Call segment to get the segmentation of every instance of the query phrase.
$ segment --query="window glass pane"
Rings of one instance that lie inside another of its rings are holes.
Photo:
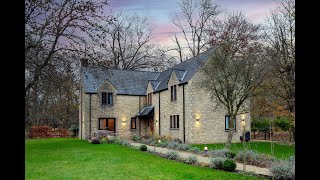
[[[106,93],[104,92],[102,92],[102,104],[106,104],[107,100]]]
[[[172,125],[172,116],[170,114],[170,128],[174,127]]]
[[[136,129],[136,118],[132,118],[131,121],[131,129]]]
[[[179,128],[179,115],[175,115],[177,116],[177,128]]]
[[[226,129],[229,129],[229,116],[226,115],[225,118]]]
[[[99,129],[104,130],[106,127],[106,119],[100,119],[99,125]]]
[[[108,93],[108,105],[113,105],[113,98],[112,93]]]
[[[108,125],[109,131],[115,131],[115,120],[113,119],[108,119]]]
[[[176,90],[176,85],[174,85],[174,100],[176,100],[176,93],[177,95]]]

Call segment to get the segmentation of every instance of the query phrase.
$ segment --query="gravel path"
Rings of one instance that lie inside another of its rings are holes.
[[[146,145],[148,149],[148,150],[153,151],[160,153],[165,154],[169,151],[175,151],[179,153],[182,158],[187,158],[192,155],[197,157],[199,162],[209,164],[211,159],[210,157],[206,157],[199,155],[194,154],[190,152],[181,151],[169,149],[167,148],[157,147]],[[246,171],[248,172],[252,172],[256,174],[270,176],[272,176],[272,174],[269,169],[250,165],[246,165]],[[243,163],[237,163],[236,161],[236,170],[242,171],[243,169]],[[140,146],[143,144],[139,143],[132,142],[130,143],[134,146]]]

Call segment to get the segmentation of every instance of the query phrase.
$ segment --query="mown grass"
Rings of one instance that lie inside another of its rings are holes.
[[[25,163],[26,167],[25,178],[28,179],[259,179],[259,178],[236,173],[227,172],[203,167],[198,167],[162,158],[149,153],[115,144],[91,144],[86,141],[75,139],[62,138],[60,139],[36,139],[26,140]]]
[[[285,159],[295,154],[295,147],[292,145],[283,145],[275,143],[274,144],[274,156],[277,158],[283,158]],[[254,150],[258,152],[267,154],[271,155],[271,143],[269,142],[250,142],[250,141],[246,143],[247,145],[247,149],[249,149]],[[210,150],[216,149],[220,149],[224,148],[225,144],[219,143],[221,144],[207,144],[208,149]],[[232,143],[231,146],[231,150],[237,151],[242,150],[243,150],[243,143]],[[204,144],[195,144],[191,145],[194,147],[198,147],[203,150],[204,146]]]

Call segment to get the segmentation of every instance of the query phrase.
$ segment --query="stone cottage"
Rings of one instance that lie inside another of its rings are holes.
[[[209,93],[205,91],[198,83],[203,77],[200,69],[206,63],[212,50],[211,49],[172,67],[162,72],[156,72],[125,70],[114,69],[109,71],[100,67],[91,67],[82,61],[81,73],[80,92],[79,131],[79,138],[84,139],[92,137],[95,131],[107,129],[119,136],[128,138],[133,136],[134,134],[142,136],[164,135],[179,139],[183,142],[188,143],[219,143],[226,142],[227,136],[229,129],[229,118],[223,109],[217,109]],[[236,117],[233,142],[238,142],[242,133],[241,127],[241,122],[244,117],[246,123],[246,128],[250,131],[250,113],[243,112]]]

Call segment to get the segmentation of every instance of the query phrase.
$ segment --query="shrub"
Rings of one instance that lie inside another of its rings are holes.
[[[110,138],[112,139],[108,139],[108,143],[112,144],[115,143],[115,138]]]
[[[269,169],[273,174],[275,179],[295,179],[295,158],[290,157],[288,160],[279,160],[272,163],[271,164]]]
[[[198,160],[199,159],[195,156],[189,156],[185,161],[186,163],[191,164],[197,164]]]
[[[137,135],[134,135],[133,137],[133,141],[136,142],[141,142],[141,140],[142,138]]]
[[[216,158],[212,158],[210,162],[209,167],[216,169],[223,169],[223,166],[224,162],[226,159],[222,157],[214,157]]]
[[[107,137],[103,137],[100,141],[101,144],[105,144],[108,143],[108,138]]]
[[[94,144],[100,144],[100,143],[99,139],[95,139],[97,138],[93,139],[92,139],[91,143]]]
[[[176,138],[175,137],[174,142],[181,143],[182,143],[182,140],[178,138]]]
[[[145,140],[142,142],[148,145],[151,145],[152,142],[156,143],[155,142],[154,138],[149,138]]]
[[[277,119],[273,122],[275,122],[275,126],[280,128],[280,129],[284,131],[288,131],[290,128],[290,122],[289,118],[279,118],[281,119]]]
[[[218,149],[211,151],[211,152],[213,156],[213,157],[217,157],[230,158],[234,158],[236,154],[236,153],[233,152],[228,149]]]
[[[172,141],[172,137],[169,135],[164,135],[160,137],[161,141],[166,142],[168,141]]]
[[[203,152],[199,149],[201,148],[196,147],[194,147],[190,150],[196,153],[200,153]]]
[[[147,150],[147,146],[145,145],[141,145],[140,148],[141,151],[146,151]]]
[[[234,171],[236,167],[236,163],[232,160],[230,159],[228,159],[224,161],[223,165],[223,169],[227,171]]]
[[[131,147],[131,145],[128,141],[124,140],[122,142],[121,140],[121,145],[129,147]]]
[[[162,147],[167,147],[169,143],[170,142],[161,142],[160,145]]]
[[[175,160],[179,158],[180,157],[178,152],[174,151],[169,151],[166,153],[166,157],[169,159]]]
[[[177,148],[179,145],[179,143],[175,142],[169,142],[167,147],[171,149],[177,149]]]
[[[186,144],[178,144],[177,148],[180,150],[186,151],[190,149],[192,147],[190,145]]]
[[[255,152],[256,151],[248,150],[244,154],[244,151],[239,151],[235,158],[236,160],[237,161],[243,163],[243,159],[244,155],[246,155],[246,161],[248,165],[254,165],[260,167],[268,167],[274,159],[274,158],[269,155],[264,154]]]
[[[156,145],[156,141],[152,141],[148,144],[151,146],[155,146]]]
[[[50,131],[50,127],[48,126],[32,126],[30,131],[29,133],[29,137],[31,138],[35,138],[39,137],[40,138],[51,137],[51,136],[49,132]]]
[[[97,138],[101,139],[102,138],[106,136],[107,136],[107,131],[105,130],[96,130],[96,134]]]
[[[122,144],[122,140],[118,137],[113,137],[115,138],[111,138],[109,139],[109,143],[121,144],[120,145]]]
[[[56,131],[59,137],[68,137],[70,134],[68,130],[63,128],[58,128]]]
[[[79,128],[75,125],[71,125],[71,128],[70,126],[69,131],[71,131],[72,132],[71,137],[77,137],[79,130]]]
[[[225,158],[234,158],[236,155],[236,153],[232,151],[228,151],[230,152],[227,152],[225,156],[227,157]]]

